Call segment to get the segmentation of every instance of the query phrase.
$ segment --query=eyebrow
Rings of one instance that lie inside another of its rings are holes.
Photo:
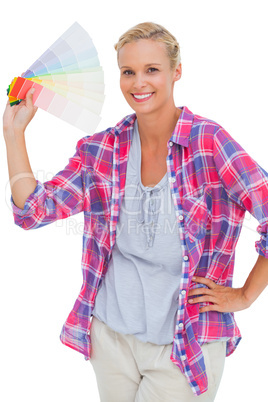
[[[154,65],[162,65],[159,63],[148,63],[150,64],[146,64],[145,67],[151,66]],[[120,69],[125,68],[133,68],[128,66],[123,66],[121,67],[120,68]]]

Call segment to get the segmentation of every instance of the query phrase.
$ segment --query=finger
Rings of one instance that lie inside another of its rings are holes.
[[[206,295],[207,296],[203,296],[189,299],[188,302],[188,303],[192,304],[201,303],[207,302],[216,303],[217,299],[215,297]]]
[[[203,288],[198,288],[189,290],[188,295],[189,296],[193,296],[205,294],[212,295],[213,291],[212,290],[208,288],[205,288],[201,287]]]
[[[195,276],[191,279],[195,282],[199,283],[204,284],[211,288],[215,288],[217,286],[214,281],[213,281],[208,278]]]
[[[218,307],[216,306],[218,305],[211,305],[207,306],[200,308],[199,312],[202,313],[212,311],[216,311],[221,312],[220,308]]]
[[[35,88],[32,87],[27,93],[25,98],[26,104],[27,107],[32,108],[33,108],[33,93],[35,92]]]

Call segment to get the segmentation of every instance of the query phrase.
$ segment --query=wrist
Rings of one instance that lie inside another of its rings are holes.
[[[13,129],[4,129],[3,134],[4,132],[4,138],[7,145],[10,143],[15,144],[13,143],[18,143],[22,141],[24,142],[25,140],[25,135],[24,130],[20,129],[15,129],[11,128]]]

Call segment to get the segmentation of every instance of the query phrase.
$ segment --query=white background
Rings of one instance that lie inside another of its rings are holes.
[[[3,112],[6,102],[5,91],[12,78],[21,74],[76,20],[89,32],[95,44],[105,73],[106,97],[98,131],[114,125],[124,116],[133,112],[125,101],[119,87],[119,73],[113,46],[124,31],[140,22],[151,21],[162,24],[176,36],[181,46],[183,74],[175,89],[175,99],[178,106],[186,105],[192,112],[211,119],[222,125],[264,169],[268,170],[267,151],[267,101],[268,83],[267,41],[268,35],[266,1],[226,1],[208,0],[148,2],[143,0],[123,1],[91,1],[59,2],[49,0],[45,2],[31,1],[10,1],[1,6],[1,90],[0,103]],[[61,328],[74,304],[82,283],[82,276],[80,267],[82,244],[83,218],[82,214],[37,230],[25,231],[14,225],[9,203],[10,193],[4,141],[1,137],[0,149],[1,173],[0,179],[1,247],[0,293],[1,299],[0,331],[1,401],[8,402],[23,400],[28,402],[59,401],[99,401],[95,376],[90,363],[85,361],[82,355],[63,345],[59,339]],[[267,334],[268,327],[267,320],[268,293],[267,288],[248,310],[235,314],[243,339],[234,354],[226,359],[226,365],[216,402],[254,400],[261,402],[267,400],[264,391],[267,378],[266,361],[268,357]],[[64,167],[75,151],[76,142],[86,134],[43,110],[39,110],[27,129],[26,138],[32,169],[40,181],[47,180]],[[256,232],[257,221],[248,214],[237,247],[234,286],[242,286],[257,258],[254,243],[259,238]]]

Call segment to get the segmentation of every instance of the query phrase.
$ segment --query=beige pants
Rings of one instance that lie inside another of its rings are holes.
[[[209,386],[208,391],[198,397],[194,395],[185,377],[180,370],[170,359],[172,344],[166,345],[157,345],[149,342],[145,343],[139,340],[133,335],[126,335],[116,332],[93,316],[91,331],[92,348],[90,361],[93,367],[96,377],[101,402],[207,402],[214,402],[223,372],[225,359],[226,341],[209,343],[202,346],[207,371]]]

